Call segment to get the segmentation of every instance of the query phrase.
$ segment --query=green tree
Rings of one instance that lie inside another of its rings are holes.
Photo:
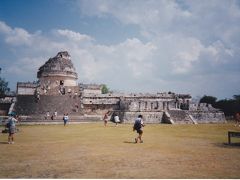
[[[226,116],[233,116],[238,112],[240,112],[240,95],[235,95],[234,94],[233,99],[228,99],[220,100],[216,102],[214,107],[222,110]]]
[[[107,94],[109,91],[108,87],[104,84],[102,87],[101,92],[102,90],[102,94]]]
[[[233,95],[233,97],[235,100],[240,102],[240,95]]]
[[[204,103],[211,104],[214,106],[216,102],[217,98],[212,96],[208,96],[204,95],[200,100],[200,103]]]
[[[0,96],[2,97],[3,96],[10,91],[10,88],[8,88],[8,82],[4,81],[6,80],[0,77]]]

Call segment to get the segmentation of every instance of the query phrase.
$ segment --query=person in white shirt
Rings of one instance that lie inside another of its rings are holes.
[[[55,117],[57,117],[57,111],[55,111],[54,114]]]
[[[117,127],[118,123],[120,123],[119,117],[120,116],[116,115],[114,116],[114,120],[116,124]]]
[[[15,123],[19,121],[12,116],[14,115],[10,115],[9,117],[6,125],[8,129],[9,133],[8,140],[8,144],[14,144],[14,136],[16,129],[16,125]]]

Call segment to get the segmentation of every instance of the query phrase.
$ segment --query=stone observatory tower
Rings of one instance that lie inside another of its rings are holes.
[[[62,86],[66,87],[77,86],[77,82],[78,76],[71,60],[69,53],[67,51],[63,51],[58,53],[55,57],[49,59],[45,64],[40,67],[37,73],[37,78],[39,78],[40,84],[43,87],[47,89],[53,89]]]

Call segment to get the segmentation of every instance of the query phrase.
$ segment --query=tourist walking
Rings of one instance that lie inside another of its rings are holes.
[[[116,124],[117,127],[119,122],[120,124],[119,116],[116,114],[115,113],[114,120]]]
[[[46,113],[45,119],[48,120],[50,116],[50,112],[48,110]]]
[[[64,114],[63,118],[64,124],[65,127],[69,119],[68,114],[69,113],[65,114]]]
[[[138,143],[138,141],[141,143],[143,143],[142,137],[143,133],[143,127],[145,126],[143,122],[143,118],[142,115],[139,115],[137,119],[136,119],[134,123],[133,130],[134,131],[136,130],[138,134],[138,137],[135,138],[135,143]]]
[[[16,127],[15,123],[19,121],[12,116],[14,115],[10,115],[6,124],[6,126],[8,129],[9,134],[8,139],[8,144],[14,144],[14,135],[16,131]]]
[[[57,111],[54,112],[54,117],[57,117]]]
[[[109,116],[109,111],[105,113],[103,119],[105,128],[107,125],[107,124]]]

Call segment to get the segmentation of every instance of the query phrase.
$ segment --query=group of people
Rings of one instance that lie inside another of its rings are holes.
[[[53,119],[57,117],[57,111],[54,112],[51,116],[51,118],[50,116],[50,112],[48,110],[45,116],[45,120],[49,119],[49,116],[52,121],[53,120],[55,120]]]
[[[106,128],[109,118],[110,120],[111,114],[111,113],[109,110],[108,112],[104,114],[103,121],[104,121],[104,125]],[[117,127],[120,122],[119,116],[116,114],[114,114],[114,121],[116,125]]]
[[[135,131],[139,134],[138,135],[135,139],[135,143],[139,143],[137,142],[143,143],[142,137],[143,133],[143,128],[145,125],[143,122],[143,116],[141,115],[139,115],[135,121],[133,127],[133,131]],[[111,115],[112,114],[108,111],[109,112],[105,113],[103,119],[105,128],[107,125],[107,123]],[[117,127],[118,123],[120,123],[120,120],[118,115],[116,113],[114,116],[114,123],[115,121]]]
[[[14,144],[14,134],[15,134],[17,129],[16,128],[16,123],[20,121],[18,120],[17,116],[15,116],[11,114],[10,114],[8,119],[5,125],[7,129],[9,134],[8,137],[8,144]],[[65,127],[69,119],[68,114],[67,112],[66,115],[65,113],[63,117],[64,125]],[[57,116],[56,112],[55,111],[54,115]]]
[[[135,121],[133,127],[133,131],[135,131],[139,134],[138,135],[135,139],[135,143],[139,143],[137,142],[143,143],[142,137],[143,133],[143,128],[145,125],[143,122],[143,116],[139,114]],[[6,124],[6,126],[8,129],[9,134],[8,139],[8,143],[10,144],[14,144],[14,135],[16,131],[16,122],[18,122],[17,118],[16,118],[12,115],[10,115]],[[109,111],[104,115],[103,119],[104,121],[104,126],[107,126],[107,123],[111,114]],[[235,126],[239,126],[240,128],[240,113],[238,112],[235,117],[236,121],[236,122]],[[63,117],[64,125],[65,127],[69,119],[68,114],[67,112]],[[117,126],[120,121],[119,117],[116,113],[114,116],[114,120]]]

